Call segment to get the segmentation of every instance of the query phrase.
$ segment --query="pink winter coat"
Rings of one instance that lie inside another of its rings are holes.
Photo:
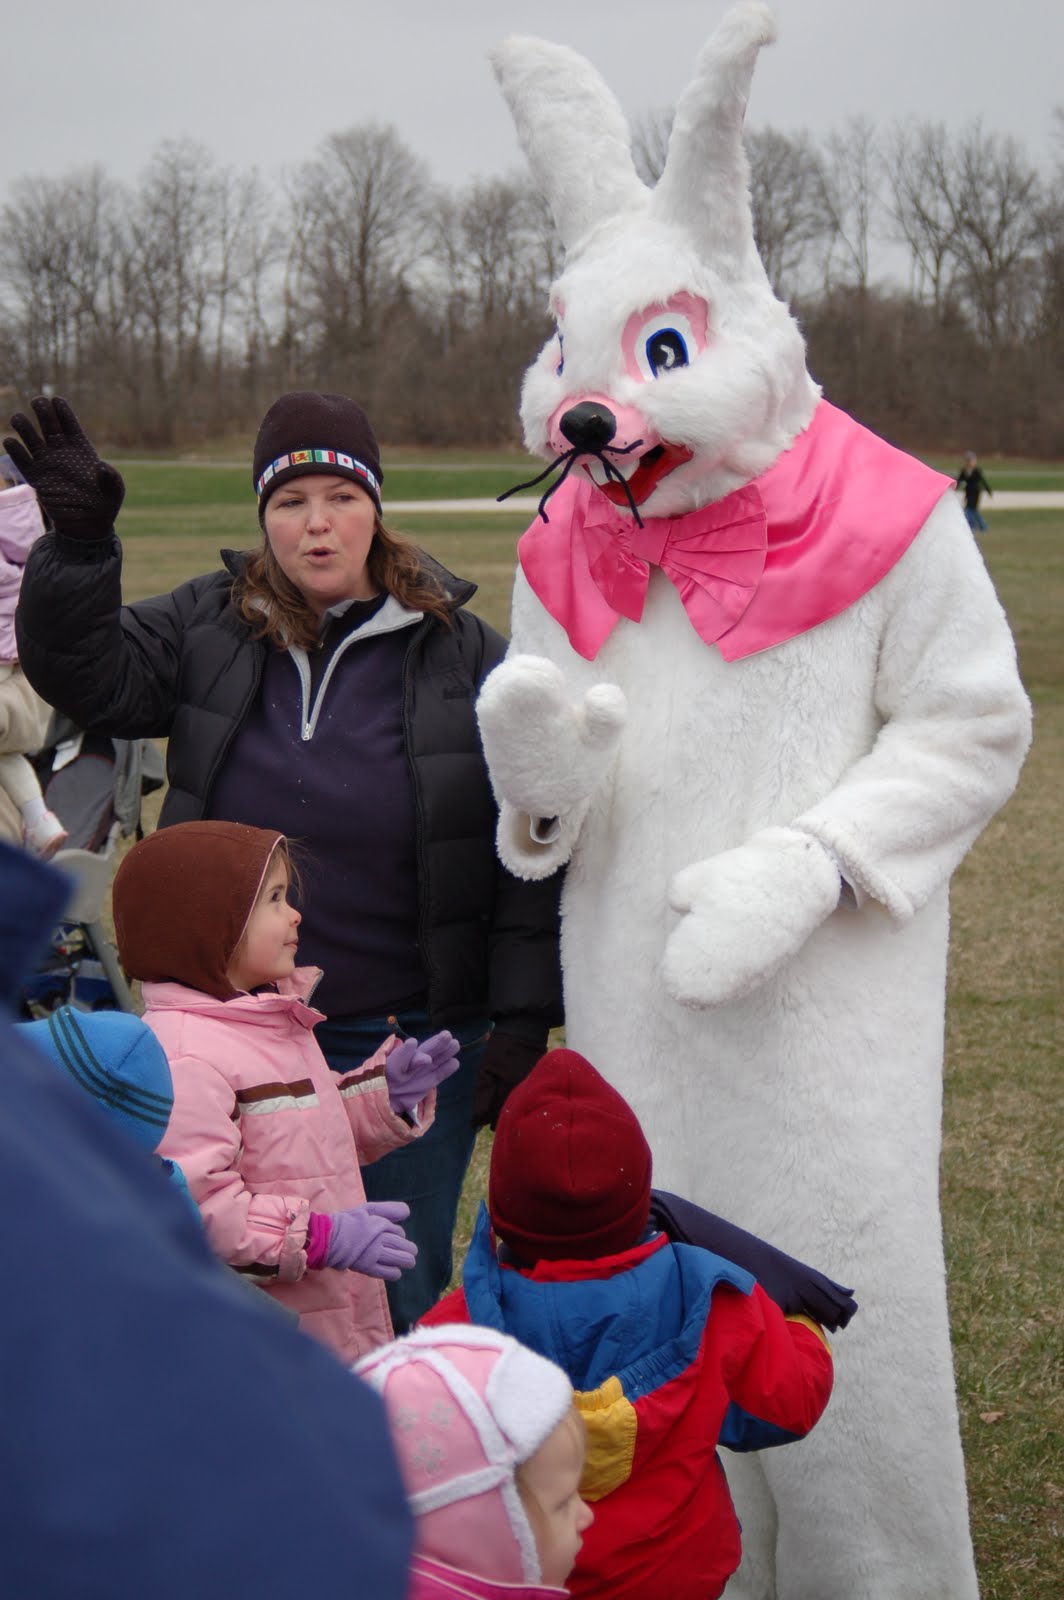
[[[0,662],[12,662],[18,659],[14,625],[14,616],[21,586],[23,570],[31,547],[44,530],[40,508],[34,491],[27,483],[0,490]]]
[[[215,1254],[299,1315],[301,1326],[348,1364],[393,1336],[383,1282],[354,1271],[306,1268],[306,1247],[309,1212],[335,1212],[366,1200],[359,1167],[420,1135],[434,1119],[435,1090],[419,1105],[420,1128],[412,1128],[390,1109],[383,1063],[396,1041],[392,1037],[359,1069],[340,1077],[329,1070],[312,1031],[323,1015],[306,1003],[320,972],[301,968],[282,984],[280,993],[241,994],[224,1001],[174,982],[144,983],[145,1019],[166,1051],[173,1079],[174,1107],[159,1152],[182,1166]]]

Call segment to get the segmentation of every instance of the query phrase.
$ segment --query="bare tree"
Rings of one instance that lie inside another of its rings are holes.
[[[825,210],[831,226],[831,250],[828,262],[829,281],[834,258],[840,256],[843,266],[842,280],[862,291],[868,288],[870,268],[870,243],[874,220],[878,212],[881,165],[875,126],[866,116],[858,115],[850,118],[841,129],[834,130],[827,136],[821,167]]]
[[[235,346],[238,330],[246,357],[260,351],[269,338],[265,304],[267,274],[280,256],[280,231],[264,185],[257,172],[239,173],[226,169],[218,173],[212,190],[214,247],[211,284],[214,322],[212,396],[219,417],[226,400],[224,381],[229,355]]]
[[[445,270],[448,288],[465,309],[466,319],[487,323],[502,317],[538,317],[545,309],[548,286],[560,266],[560,251],[549,209],[526,178],[477,180],[451,200],[442,196],[437,208],[439,222],[435,239],[436,264]]]
[[[217,250],[219,227],[219,195],[224,182],[206,148],[188,139],[161,143],[141,178],[129,209],[130,287],[137,324],[148,358],[150,370],[150,409],[144,420],[149,433],[160,442],[170,442],[183,405],[205,378],[206,330],[210,308],[217,291]]]
[[[115,252],[120,231],[121,193],[98,166],[60,178],[25,178],[14,181],[0,220],[0,274],[10,317],[19,330],[26,380],[32,388],[48,383],[69,388],[82,374],[87,354],[97,346],[97,334],[116,338],[123,317],[114,295]]]
[[[923,123],[911,128],[899,125],[893,129],[888,139],[887,168],[895,237],[909,248],[914,292],[929,298],[936,312],[941,315],[948,295],[956,256],[957,217],[952,198],[955,183],[952,152],[947,131],[942,124]]]
[[[387,333],[388,309],[408,293],[407,277],[423,254],[428,236],[431,187],[426,167],[403,143],[394,127],[368,123],[328,136],[315,159],[303,165],[288,183],[294,201],[295,259],[289,266],[290,280],[298,285],[299,303],[312,326],[324,372],[359,365],[365,385],[371,385],[377,352]]]
[[[821,158],[808,134],[787,135],[771,128],[748,130],[744,136],[751,170],[751,198],[755,237],[765,270],[777,293],[794,295],[809,277],[814,254],[820,259],[830,243],[833,223],[826,196]]]
[[[1039,174],[1015,138],[984,131],[978,120],[961,133],[955,148],[953,179],[949,200],[954,219],[954,246],[958,283],[972,309],[979,335],[995,347],[1012,337],[1021,335],[1028,324],[1035,258],[1043,241]]]

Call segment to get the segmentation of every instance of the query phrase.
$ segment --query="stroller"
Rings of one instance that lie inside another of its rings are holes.
[[[22,1015],[38,1019],[64,1004],[83,1010],[116,1009],[133,1012],[137,1009],[114,947],[101,920],[121,838],[141,837],[141,799],[162,786],[166,778],[161,754],[150,740],[125,741],[86,733],[65,718],[55,715],[45,744],[34,760],[46,804],[62,821],[70,842],[52,858],[52,863],[74,879],[75,889],[70,906],[54,932],[50,949],[35,974],[22,984]]]

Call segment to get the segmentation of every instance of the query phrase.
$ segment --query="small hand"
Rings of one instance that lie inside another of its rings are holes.
[[[36,492],[40,505],[61,536],[72,538],[101,539],[111,532],[124,497],[125,487],[119,472],[102,460],[83,431],[70,405],[63,399],[38,397],[31,402],[41,433],[23,413],[16,413],[10,420],[20,439],[5,438],[4,446],[19,471]]]
[[[460,1045],[445,1029],[421,1043],[415,1039],[405,1039],[391,1051],[385,1062],[385,1072],[391,1108],[397,1113],[412,1113],[425,1095],[458,1069]]]
[[[399,1224],[409,1216],[409,1206],[400,1201],[368,1202],[331,1215],[331,1230],[324,1260],[324,1266],[361,1272],[368,1276],[394,1281],[415,1264],[418,1249]]]

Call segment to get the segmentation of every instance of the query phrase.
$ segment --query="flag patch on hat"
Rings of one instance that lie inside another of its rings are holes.
[[[259,496],[276,475],[289,467],[321,464],[335,466],[364,479],[378,498],[380,487],[378,478],[366,464],[347,454],[334,450],[315,447],[292,452],[278,457],[266,466],[257,481],[255,493]]]

